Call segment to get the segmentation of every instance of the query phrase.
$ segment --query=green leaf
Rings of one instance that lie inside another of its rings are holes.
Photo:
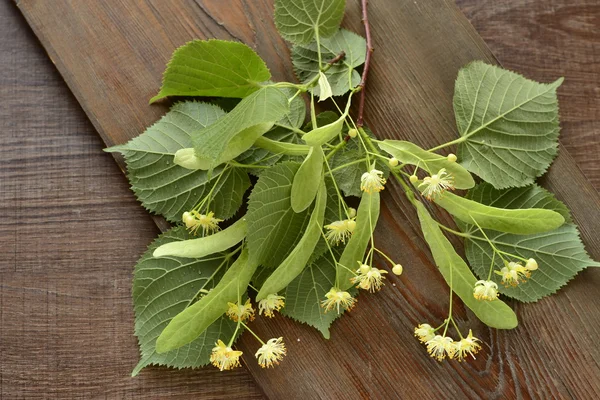
[[[301,164],[293,162],[283,162],[267,170],[261,174],[251,193],[248,203],[248,210],[246,217],[248,224],[247,243],[251,260],[261,265],[271,268],[279,266],[299,241],[302,236],[310,218],[309,210],[296,214],[291,207],[291,188],[294,177]]]
[[[305,44],[309,43],[316,37],[328,37],[333,35],[338,29],[344,14],[345,4],[345,0],[275,0],[275,13],[274,17],[276,26],[282,37],[287,40],[294,43]]]
[[[536,185],[523,188],[516,188],[505,190],[496,190],[489,184],[480,184],[469,192],[469,197],[476,201],[486,204],[510,208],[540,208],[551,209],[562,214],[569,222],[553,231],[532,235],[524,236],[485,230],[488,237],[498,249],[527,259],[533,258],[538,262],[539,268],[531,273],[531,278],[515,287],[505,288],[501,285],[501,277],[493,273],[491,278],[499,284],[501,293],[525,302],[532,302],[554,293],[585,267],[600,265],[589,257],[580,239],[578,229],[571,221],[566,207],[549,192]],[[466,239],[465,253],[471,265],[478,276],[487,278],[492,259],[493,250],[475,226],[466,226],[464,230],[471,236]],[[497,255],[495,261],[495,269],[498,270],[504,266]]]
[[[141,135],[122,145],[112,147],[105,150],[111,152],[117,151],[123,154],[127,163],[128,175],[133,191],[144,207],[150,211],[162,215],[171,222],[179,222],[183,212],[190,210],[205,196],[209,193],[222,169],[216,169],[211,176],[206,171],[192,171],[174,164],[173,160],[177,150],[192,147],[191,134],[213,123],[225,114],[219,107],[206,103],[189,101],[175,104],[168,113]],[[211,200],[209,206],[218,218],[225,219],[232,217],[242,203],[244,193],[250,184],[247,174],[243,169],[229,169],[219,181],[218,191],[212,193],[222,201]]]
[[[269,80],[271,75],[263,60],[249,47],[242,43],[219,40],[194,40],[177,49],[173,54],[163,77],[163,83],[159,93],[150,100],[151,103],[168,96],[209,96],[243,98],[259,89],[260,83]]]
[[[379,147],[403,163],[414,165],[427,171],[431,175],[436,174],[444,167],[454,178],[454,184],[457,189],[471,189],[475,184],[473,177],[466,169],[456,162],[451,162],[445,157],[435,153],[425,150],[410,142],[394,140],[385,140],[378,143]]]
[[[529,185],[546,171],[557,152],[559,128],[558,103],[556,91],[562,82],[562,78],[550,84],[542,84],[527,79],[515,73],[477,61],[460,70],[455,86],[454,103],[455,116],[459,132],[463,140],[458,149],[459,160],[470,171],[476,174],[499,189]]]
[[[311,148],[310,146],[299,144],[285,142],[283,141],[275,140],[265,137],[259,139],[255,142],[255,146],[262,149],[267,150],[273,153],[281,153],[285,155],[302,156],[307,155]]]
[[[371,237],[372,233],[376,226],[379,217],[380,207],[380,196],[378,192],[372,193],[371,194],[364,192],[362,196],[360,204],[357,211],[356,220],[356,227],[341,256],[337,268],[337,273],[339,285],[341,290],[346,290],[352,286],[350,280],[353,276],[352,271],[358,269],[358,263],[363,263],[363,258]]]
[[[302,272],[311,257],[318,242],[321,236],[321,229],[323,223],[327,200],[327,190],[324,182],[321,178],[316,201],[307,227],[301,239],[292,251],[275,271],[265,281],[256,297],[257,301],[264,299],[270,294],[275,294],[282,290]]]
[[[293,210],[298,213],[307,209],[312,203],[320,187],[322,179],[324,154],[321,146],[311,147],[308,155],[294,176],[291,192],[291,205]]]
[[[334,96],[341,96],[359,84],[361,78],[356,69],[364,63],[366,55],[366,44],[365,39],[354,33],[341,28],[335,35],[330,38],[321,39],[321,47],[322,63],[333,59],[343,51],[346,55],[341,61],[332,65],[325,73]],[[292,60],[296,75],[300,81],[305,83],[311,81],[320,71],[316,41],[308,45],[301,46],[297,45],[292,48]],[[320,86],[315,86],[309,89],[315,95],[321,97]]]
[[[335,284],[336,265],[328,252],[310,264],[287,286],[285,293],[285,307],[281,310],[284,315],[300,322],[305,323],[318,329],[326,340],[330,338],[329,328],[334,320],[343,314],[331,311],[326,314],[320,302],[325,299],[325,295]]]
[[[222,156],[228,145],[234,138],[245,130],[256,125],[266,123],[273,123],[279,120],[290,111],[287,97],[281,90],[271,87],[265,87],[243,99],[232,111],[220,118],[216,122],[193,134],[193,142],[197,157],[211,160],[213,168]]]
[[[181,347],[197,339],[207,328],[221,317],[228,309],[227,302],[235,302],[246,290],[252,276],[258,265],[252,263],[248,258],[247,251],[245,247],[240,255],[223,276],[219,283],[207,294],[198,301],[182,311],[173,318],[159,336],[156,342],[156,352],[165,353]]]
[[[464,222],[469,224],[475,222],[482,228],[492,229],[497,231],[523,235],[546,232],[560,227],[566,221],[560,213],[550,210],[540,208],[508,209],[494,207],[482,204],[476,201],[465,198],[447,192],[435,199],[435,203],[447,210],[452,215]]]
[[[491,327],[499,329],[511,329],[517,326],[517,318],[514,312],[501,300],[487,301],[479,301],[474,298],[473,291],[477,279],[473,274],[466,263],[456,252],[452,245],[442,232],[437,223],[430,215],[421,202],[416,203],[418,215],[425,240],[430,248],[435,262],[444,278],[467,307],[471,309],[482,322]]]
[[[208,236],[181,241],[173,242],[162,245],[155,250],[153,254],[155,258],[172,256],[190,258],[202,258],[228,249],[240,242],[246,237],[247,229],[247,224],[244,217],[227,228],[223,230]]]
[[[153,242],[135,266],[133,289],[133,298],[136,318],[135,333],[139,341],[141,357],[140,361],[131,374],[135,376],[147,365],[163,365],[179,368],[191,367],[196,368],[208,364],[211,351],[218,339],[231,338],[237,325],[227,318],[219,318],[214,322],[196,339],[178,350],[159,354],[155,350],[156,340],[171,319],[195,301],[202,291],[208,291],[216,285],[227,267],[228,261],[225,253],[204,259],[187,259],[179,258],[157,259],[152,257],[153,250],[163,244],[187,239],[191,237],[182,226],[168,231]]]
[[[288,99],[293,98],[289,105],[289,113],[284,116],[278,123],[285,126],[293,128],[300,128],[304,122],[306,118],[306,106],[304,98],[301,96],[296,95],[296,90],[291,88],[282,88],[281,90],[285,93]]]

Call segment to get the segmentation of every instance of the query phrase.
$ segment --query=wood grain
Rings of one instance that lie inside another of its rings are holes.
[[[458,0],[457,3],[504,66],[521,72],[532,79],[541,79],[552,76],[565,76],[565,81],[559,91],[561,102],[562,142],[596,190],[600,190],[600,108],[600,76],[599,72],[600,56],[600,3],[596,0],[520,0]]]
[[[212,369],[180,371],[152,367],[136,380],[129,377],[140,353],[133,332],[133,314],[131,296],[132,265],[159,231],[132,196],[127,183],[111,157],[101,151],[104,145],[15,6],[8,2],[0,2],[0,157],[0,242],[4,246],[0,256],[0,399],[135,398],[177,398],[228,399],[263,398],[250,375],[243,368],[225,376]]]
[[[313,330],[280,317],[267,323],[260,318],[254,326],[263,337],[286,336],[290,354],[277,371],[260,370],[250,356],[258,346],[252,337],[244,336],[240,344],[256,382],[269,398],[542,398],[597,398],[600,394],[600,352],[595,344],[600,333],[600,304],[588,301],[600,281],[598,270],[586,270],[557,295],[533,305],[513,304],[522,322],[519,328],[508,332],[485,329],[460,303],[455,304],[461,328],[472,328],[487,344],[478,360],[464,364],[436,362],[425,355],[423,347],[412,337],[412,327],[419,322],[439,323],[445,316],[447,288],[435,269],[406,200],[393,185],[384,194],[383,220],[377,229],[377,239],[387,251],[406,266],[402,278],[393,277],[383,291],[373,296],[362,296],[358,308],[333,326],[331,341],[325,341]],[[80,2],[21,0],[18,4],[88,116],[107,143],[122,142],[139,133],[166,109],[147,105],[147,99],[158,90],[164,65],[174,48],[193,38],[215,37],[240,40],[252,45],[267,61],[277,79],[291,78],[287,48],[273,29],[270,1],[175,2],[143,1]],[[457,69],[474,58],[495,62],[492,54],[455,5],[451,1],[433,0],[425,2],[383,0],[371,3],[371,20],[376,48],[365,118],[378,136],[409,139],[430,147],[457,135],[450,104]],[[573,208],[575,218],[582,226],[582,235],[595,259],[600,257],[600,245],[596,233],[600,227],[599,195],[579,171],[568,152],[563,150],[544,182]],[[345,27],[361,32],[358,4],[349,3]],[[129,269],[130,260],[122,256],[111,265]],[[537,78],[548,82],[556,77],[549,74]],[[188,382],[192,388],[202,383]]]

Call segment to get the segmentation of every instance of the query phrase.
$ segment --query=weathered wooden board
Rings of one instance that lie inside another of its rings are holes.
[[[485,329],[460,304],[456,304],[461,328],[473,327],[488,344],[477,360],[468,364],[437,363],[425,356],[423,348],[412,337],[412,327],[420,321],[440,321],[445,317],[447,291],[415,226],[415,220],[399,190],[391,187],[384,196],[383,220],[378,227],[377,237],[383,247],[406,266],[402,278],[393,278],[380,294],[362,297],[356,310],[333,327],[331,341],[324,341],[315,331],[282,318],[254,324],[264,337],[285,335],[289,346],[289,356],[276,372],[258,369],[251,356],[257,345],[249,335],[241,341],[252,374],[267,397],[343,398],[446,397],[450,393],[454,397],[598,397],[600,368],[595,361],[600,358],[595,339],[600,335],[600,306],[588,300],[600,280],[598,270],[586,270],[565,290],[534,305],[515,305],[523,324],[515,331],[501,332]],[[159,1],[128,1],[92,2],[19,0],[19,6],[86,113],[107,144],[121,143],[141,132],[165,111],[164,106],[147,106],[147,99],[157,90],[164,65],[174,48],[193,38],[215,37],[241,40],[254,47],[266,59],[276,78],[292,78],[287,48],[273,28],[270,1],[171,2]],[[438,0],[424,2],[384,0],[370,4],[376,49],[365,118],[378,136],[410,139],[429,147],[456,135],[451,106],[453,84],[458,68],[473,59],[496,60],[453,2]],[[599,195],[584,178],[567,152],[563,150],[545,182],[572,207],[590,251],[598,259],[600,252],[597,232],[600,227]],[[350,3],[344,25],[361,32],[358,3]],[[549,81],[555,76],[536,77]]]
[[[498,59],[508,68],[516,69],[533,79],[542,79],[552,76],[565,76],[565,81],[560,90],[561,101],[562,143],[577,162],[578,166],[597,190],[600,189],[600,3],[596,0],[532,0],[510,1],[484,0],[457,0],[458,4]]]
[[[102,152],[103,143],[13,3],[0,1],[0,205],[0,389],[0,399],[130,399],[145,398],[258,399],[263,397],[247,370],[239,369],[231,374],[221,374],[216,370],[179,371],[155,368],[135,379],[128,377],[140,353],[133,332],[133,313],[131,297],[132,266],[159,230],[131,195],[128,184],[112,159]]]

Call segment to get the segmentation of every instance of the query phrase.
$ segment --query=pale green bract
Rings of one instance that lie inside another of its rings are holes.
[[[220,158],[214,164],[219,165],[232,160],[251,148],[255,142],[273,127],[273,122],[265,122],[247,128],[237,134],[227,145]],[[174,163],[188,169],[192,169],[211,170],[213,163],[211,159],[197,157],[196,152],[194,148],[185,148],[176,152],[174,158]]]
[[[363,261],[364,255],[378,220],[380,211],[380,194],[377,192],[371,194],[364,192],[362,196],[360,204],[357,211],[356,220],[356,227],[341,256],[336,267],[337,269],[338,282],[340,290],[346,290],[352,286],[351,279],[354,276],[352,271],[356,270]]]
[[[344,14],[345,0],[275,0],[275,13],[274,17],[276,26],[282,37],[287,40],[294,43],[303,44],[309,43],[317,36],[324,37],[328,37],[334,34],[338,29]]]
[[[182,241],[167,243],[159,247],[154,251],[153,256],[157,258],[169,256],[191,258],[200,258],[211,255],[218,252],[225,251],[243,240],[246,236],[247,232],[247,224],[245,218],[241,218],[233,224],[224,230],[205,237],[190,239]]]
[[[414,165],[426,171],[431,175],[437,174],[441,169],[445,169],[454,179],[454,186],[458,189],[471,189],[475,184],[472,175],[463,167],[458,163],[449,161],[447,157],[425,150],[410,142],[394,140],[386,140],[378,142],[378,146],[387,153],[396,158],[399,162]]]
[[[597,262],[590,259],[580,239],[577,227],[571,222],[567,208],[549,192],[535,185],[523,188],[516,188],[504,190],[496,190],[489,184],[480,184],[469,192],[468,197],[484,204],[508,208],[531,208],[535,207],[553,210],[563,215],[568,222],[556,229],[548,232],[525,236],[486,230],[487,236],[499,250],[515,254],[526,259],[534,258],[540,267],[531,273],[531,278],[515,287],[502,287],[500,275],[492,274],[492,279],[498,283],[501,293],[525,302],[536,301],[543,297],[554,293],[583,269],[589,266],[600,266]],[[477,275],[481,277],[486,277],[491,264],[492,248],[473,225],[464,227],[465,232],[473,237],[466,238],[466,256]],[[504,266],[496,255],[495,269],[499,270]]]
[[[220,282],[207,294],[203,296],[196,302],[186,308],[174,317],[156,340],[156,353],[165,353],[179,348],[197,339],[207,328],[221,317],[228,309],[228,302],[236,303],[245,292],[252,276],[258,265],[248,259],[247,249],[243,249],[240,255],[223,276]]]
[[[286,258],[265,281],[262,286],[256,297],[257,301],[263,300],[270,294],[275,294],[282,290],[302,272],[312,255],[318,242],[321,237],[321,228],[323,224],[327,200],[327,190],[324,181],[320,180],[318,192],[314,208],[305,232],[299,242]]]
[[[192,259],[171,257],[167,259],[157,259],[152,256],[154,249],[162,244],[188,239],[191,237],[184,228],[180,227],[169,230],[153,242],[135,266],[133,285],[133,297],[136,318],[135,333],[139,342],[141,358],[131,375],[136,376],[147,365],[163,365],[180,368],[190,367],[197,368],[208,364],[211,351],[218,338],[228,338],[233,335],[236,324],[227,318],[218,318],[196,339],[179,349],[160,354],[155,351],[156,340],[172,318],[196,300],[200,294],[213,288],[221,278],[232,260],[228,260],[224,252],[205,259]]]
[[[159,93],[150,100],[151,103],[168,96],[209,96],[242,98],[259,89],[261,82],[268,81],[271,75],[263,60],[249,47],[242,43],[219,40],[194,40],[177,49],[170,60],[163,77],[163,83]]]
[[[321,146],[312,147],[304,161],[294,176],[291,192],[291,205],[293,210],[298,213],[307,209],[312,203],[319,189],[322,179],[324,154]]]
[[[294,177],[299,168],[300,164],[292,162],[283,162],[262,173],[251,194],[248,201],[248,210],[246,217],[248,224],[247,243],[251,259],[264,266],[271,268],[278,267],[301,239],[310,218],[310,208],[300,213],[295,213],[291,207],[291,190]]]
[[[454,101],[454,111],[459,132],[462,140],[458,147],[458,158],[462,165],[499,189],[510,187],[519,187],[528,185],[545,172],[557,153],[559,128],[558,104],[556,90],[562,82],[562,78],[550,84],[542,84],[527,79],[513,72],[477,61],[460,70],[455,86]]]
[[[220,118],[209,126],[194,133],[192,138],[197,157],[211,161],[211,167],[216,167],[230,142],[238,135],[243,135],[245,130],[258,124],[273,123],[284,117],[289,111],[288,97],[279,89],[271,87],[265,87],[243,99],[233,110]]]
[[[424,237],[432,253],[435,262],[445,280],[452,286],[454,291],[461,299],[475,314],[478,318],[488,326],[500,329],[511,329],[517,327],[517,318],[514,312],[501,300],[487,301],[479,301],[474,298],[473,291],[477,279],[462,258],[456,252],[453,246],[441,231],[437,223],[430,215],[422,203],[417,202],[416,206]]]
[[[472,200],[449,193],[445,193],[435,199],[435,203],[445,209],[451,214],[465,223],[476,224],[480,227],[513,234],[524,235],[546,232],[560,227],[565,221],[564,217],[559,213],[551,210],[538,208],[517,209],[515,208],[507,209],[489,206]]]
[[[162,215],[169,221],[180,222],[182,213],[194,207],[200,198],[206,196],[215,183],[221,169],[216,169],[212,175],[204,171],[193,171],[174,164],[174,157],[178,150],[192,146],[191,134],[211,124],[226,114],[218,107],[208,103],[189,101],[175,104],[167,114],[142,134],[123,145],[115,146],[104,151],[119,152],[124,155],[132,190],[145,208],[152,212]],[[250,185],[247,173],[242,169],[230,168],[219,181],[216,189],[213,193],[214,197],[209,206],[218,218],[225,219],[232,217],[242,203],[244,193]]]

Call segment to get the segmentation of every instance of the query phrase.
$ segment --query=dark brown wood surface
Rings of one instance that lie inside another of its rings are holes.
[[[56,75],[29,76],[31,69],[3,57],[9,68],[2,71],[5,105],[2,124],[24,121],[2,134],[4,159],[15,160],[2,170],[5,217],[1,233],[9,247],[0,266],[2,291],[1,391],[7,398],[28,396],[83,397],[188,396],[192,393],[221,398],[236,394],[241,398],[259,395],[241,372],[216,375],[212,369],[189,373],[153,367],[134,380],[127,375],[136,358],[130,296],[131,266],[156,231],[111,166],[71,97],[60,87]],[[586,270],[557,295],[533,305],[514,304],[522,325],[511,333],[485,329],[458,303],[460,327],[472,327],[488,344],[475,362],[439,364],[428,358],[411,333],[417,322],[444,319],[447,291],[433,264],[402,196],[392,186],[385,196],[384,218],[376,233],[386,249],[405,265],[405,275],[392,279],[380,294],[362,297],[357,309],[334,326],[331,341],[324,341],[315,331],[282,318],[254,324],[264,336],[285,335],[289,346],[289,356],[276,372],[257,369],[251,355],[256,346],[251,337],[244,337],[240,346],[249,355],[248,366],[259,387],[271,398],[435,398],[528,397],[597,398],[600,393],[597,340],[600,335],[600,305],[590,300],[600,283],[599,270]],[[287,49],[273,28],[269,1],[240,2],[42,1],[20,0],[21,9],[102,138],[109,143],[127,141],[160,116],[166,108],[147,105],[147,99],[157,90],[164,64],[175,47],[193,38],[216,37],[241,40],[257,48],[278,79],[291,78]],[[366,115],[367,122],[380,137],[403,137],[428,147],[456,135],[450,103],[456,70],[471,59],[495,60],[454,3],[434,0],[426,2],[372,0],[371,13],[376,48]],[[567,152],[563,150],[545,183],[572,207],[592,256],[600,257],[598,194],[580,173]],[[561,98],[562,114],[572,125],[564,124],[563,137],[569,138],[579,121],[597,128],[598,90],[586,96]],[[569,77],[570,63],[560,68],[534,70],[536,79],[548,81],[563,73]],[[359,6],[350,1],[345,26],[360,32]],[[564,107],[573,98],[581,104],[587,97],[593,110]],[[26,51],[16,42],[1,42],[16,54]],[[581,149],[577,161],[581,165],[594,154]],[[593,43],[584,54],[599,59]],[[597,170],[589,163],[588,178],[597,179]],[[582,139],[597,144],[597,132]],[[23,108],[23,98],[33,99]],[[69,129],[68,120],[78,118]],[[36,113],[42,102],[44,113]]]
[[[0,164],[0,319],[0,400],[24,399],[163,398],[241,399],[263,398],[249,373],[242,368],[228,375],[213,369],[181,371],[151,368],[135,379],[129,378],[139,353],[133,330],[133,313],[131,297],[132,266],[159,230],[131,194],[128,184],[110,156],[101,151],[104,144],[13,3],[0,1],[0,149],[2,160]]]

